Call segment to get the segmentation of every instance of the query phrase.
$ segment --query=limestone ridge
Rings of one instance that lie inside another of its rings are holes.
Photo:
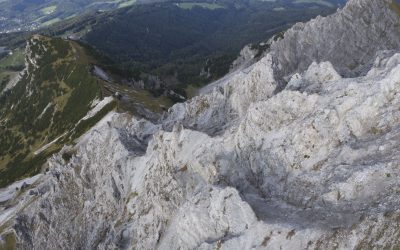
[[[307,69],[310,64],[314,61],[319,62],[329,61],[341,75],[348,76],[356,76],[366,72],[365,66],[376,56],[377,51],[399,49],[400,42],[398,38],[400,34],[399,21],[398,3],[394,0],[370,1],[372,0],[357,0],[355,1],[349,1],[347,5],[336,13],[327,17],[319,17],[305,24],[301,23],[296,24],[284,34],[284,39],[272,44],[271,50],[278,63],[278,67],[281,72],[281,75],[285,76],[294,72],[301,72]]]
[[[15,243],[21,249],[245,249],[372,249],[395,248],[400,246],[400,183],[399,155],[400,127],[400,58],[396,27],[399,19],[391,1],[373,0],[351,0],[344,9],[327,18],[318,18],[306,24],[298,24],[286,33],[284,38],[272,43],[270,52],[250,67],[233,72],[188,102],[176,105],[156,124],[124,114],[111,113],[81,138],[75,147],[67,147],[49,159],[50,171],[27,181],[22,192],[15,193],[19,182],[1,191],[0,198],[4,207],[0,214],[3,244]],[[345,34],[342,38],[330,34]],[[355,68],[348,66],[357,61]]]

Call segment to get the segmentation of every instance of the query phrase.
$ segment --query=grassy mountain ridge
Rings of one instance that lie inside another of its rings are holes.
[[[19,179],[39,172],[49,156],[58,151],[65,145],[71,144],[112,110],[116,109],[122,112],[128,112],[157,119],[159,113],[174,103],[166,97],[155,98],[148,92],[144,90],[133,90],[111,79],[105,80],[95,74],[94,69],[96,65],[101,65],[103,59],[90,48],[75,41],[36,35],[27,41],[26,50],[14,49],[12,54],[0,59],[0,75],[9,74],[8,78],[4,76],[0,90],[0,187],[3,187]],[[19,67],[24,67],[22,71],[18,72]],[[118,98],[113,97],[117,92]]]
[[[90,60],[79,46],[73,42],[39,36],[35,36],[28,41],[26,57],[26,69],[20,73],[20,79],[16,81],[15,86],[2,92],[0,96],[0,142],[0,186],[6,185],[23,176],[38,172],[46,158],[54,152],[58,151],[65,143],[70,143],[89,128],[81,128],[76,134],[77,124],[92,109],[94,100],[102,98],[102,90],[99,81],[90,74]],[[116,105],[111,103],[103,109],[112,109]],[[96,117],[97,121],[102,117]]]

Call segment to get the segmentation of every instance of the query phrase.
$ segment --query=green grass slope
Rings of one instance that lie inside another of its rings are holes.
[[[48,156],[57,151],[66,143],[70,143],[98,121],[109,111],[115,107],[115,103],[110,103],[96,116],[83,122],[79,122],[91,109],[92,101],[102,98],[102,91],[101,82],[90,73],[91,58],[86,55],[84,49],[74,42],[40,36],[36,36],[28,41],[26,57],[27,66],[16,85],[9,90],[3,91],[0,96],[0,187],[7,185],[20,178],[37,173],[45,162]],[[8,62],[12,62],[11,58],[2,59],[4,65]],[[3,71],[0,60],[0,73]]]

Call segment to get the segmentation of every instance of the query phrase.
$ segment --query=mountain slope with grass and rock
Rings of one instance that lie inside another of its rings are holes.
[[[174,105],[156,122],[126,113],[111,112],[72,145],[68,145],[48,159],[48,171],[1,190],[1,244],[21,249],[297,249],[397,249],[400,245],[400,194],[399,144],[400,128],[400,49],[398,29],[400,23],[399,4],[391,0],[350,0],[344,8],[331,16],[315,19],[305,24],[297,24],[277,39],[272,39],[260,59],[247,67],[239,67],[220,82],[187,102]]]

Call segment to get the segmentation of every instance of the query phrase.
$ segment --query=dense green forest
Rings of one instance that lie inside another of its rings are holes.
[[[246,44],[264,41],[275,34],[288,28],[296,22],[307,20],[319,14],[325,15],[335,10],[331,8],[289,8],[284,11],[276,11],[267,4],[260,3],[238,8],[234,5],[221,5],[224,7],[212,9],[196,6],[185,8],[172,4],[142,5],[124,9],[97,17],[89,17],[78,26],[85,24],[85,31],[81,39],[103,53],[113,61],[115,66],[125,77],[144,80],[149,88],[153,88],[154,84],[150,82],[148,75],[157,75],[165,87],[171,87],[178,91],[190,84],[201,85],[216,79],[226,74],[232,61],[237,57],[239,52]],[[209,74],[199,74],[203,71]],[[91,23],[89,28],[87,23]]]

